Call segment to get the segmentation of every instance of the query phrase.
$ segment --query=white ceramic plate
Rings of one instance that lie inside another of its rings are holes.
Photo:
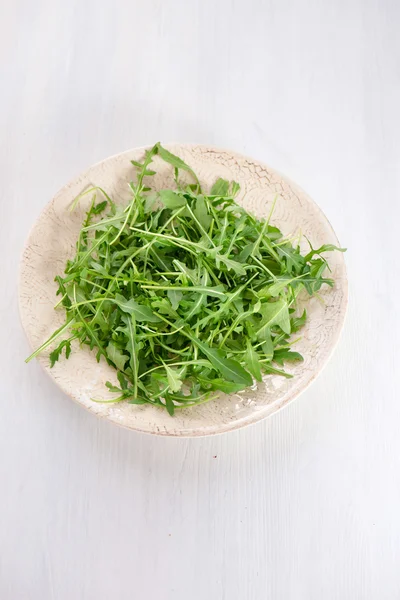
[[[49,367],[48,353],[43,353],[37,360],[65,393],[94,414],[131,429],[149,433],[174,436],[198,436],[214,434],[236,429],[260,420],[274,413],[296,397],[314,380],[328,360],[337,341],[343,325],[347,302],[347,282],[343,254],[337,252],[327,255],[336,284],[333,289],[325,286],[322,291],[323,303],[316,298],[307,300],[308,321],[301,332],[302,338],[294,348],[304,355],[304,362],[286,368],[295,376],[292,380],[277,376],[266,376],[264,382],[248,392],[228,396],[222,395],[216,400],[200,406],[178,411],[172,418],[165,410],[146,405],[136,406],[127,403],[99,404],[91,401],[91,397],[107,397],[105,381],[116,381],[115,371],[103,361],[96,363],[95,355],[87,348],[75,347],[69,359],[62,358],[53,368]],[[136,148],[109,158],[95,165],[61,189],[51,202],[47,205],[32,229],[23,254],[20,276],[19,298],[22,323],[32,348],[38,347],[64,320],[64,310],[54,310],[57,286],[54,281],[55,275],[63,273],[66,260],[74,255],[75,245],[84,215],[90,201],[89,195],[82,200],[78,209],[71,213],[68,209],[74,198],[84,190],[94,185],[102,186],[117,203],[126,203],[130,197],[127,182],[135,176],[130,160],[141,160],[144,148]],[[338,241],[327,219],[315,203],[300,189],[286,178],[259,162],[232,152],[202,145],[168,145],[168,149],[183,158],[198,175],[202,185],[207,189],[220,177],[239,182],[241,187],[238,202],[259,217],[267,217],[273,198],[279,195],[272,220],[286,235],[301,231],[316,248],[327,243],[338,245]],[[157,173],[152,182],[159,189],[174,185],[171,167],[156,158],[154,163]]]

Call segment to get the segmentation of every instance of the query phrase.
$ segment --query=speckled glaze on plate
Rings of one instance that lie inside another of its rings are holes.
[[[114,370],[102,360],[97,364],[94,354],[87,348],[74,347],[69,359],[62,358],[51,370],[47,351],[37,358],[45,370],[65,393],[92,413],[130,429],[167,436],[202,436],[230,431],[258,421],[276,412],[304,391],[322,370],[337,343],[343,325],[347,303],[347,280],[343,254],[337,252],[327,255],[335,283],[334,289],[324,287],[321,292],[324,302],[316,298],[305,299],[308,315],[307,323],[301,332],[302,338],[294,348],[303,354],[305,361],[286,368],[295,378],[287,379],[273,375],[266,376],[263,382],[243,394],[221,395],[218,399],[197,407],[176,411],[175,417],[170,417],[167,411],[150,406],[135,406],[127,403],[101,404],[92,402],[91,398],[111,398],[105,387],[106,380],[117,382]],[[90,201],[90,194],[84,198],[72,214],[68,209],[76,196],[89,187],[96,185],[105,189],[116,202],[126,204],[130,196],[127,182],[135,176],[130,160],[141,160],[144,148],[137,148],[111,157],[91,167],[84,173],[63,187],[47,205],[32,229],[23,253],[20,273],[19,296],[21,320],[32,348],[38,347],[64,320],[63,309],[54,310],[57,286],[54,280],[55,275],[63,273],[66,260],[74,255],[76,242],[84,215]],[[321,210],[299,187],[272,169],[252,159],[233,152],[207,146],[173,144],[165,147],[184,159],[198,175],[203,188],[207,190],[218,177],[239,182],[241,187],[238,202],[251,212],[260,217],[267,217],[274,197],[278,196],[272,221],[287,235],[302,232],[316,248],[326,243],[339,244],[334,232]],[[172,168],[157,158],[154,162],[156,173],[151,183],[157,189],[174,186]]]

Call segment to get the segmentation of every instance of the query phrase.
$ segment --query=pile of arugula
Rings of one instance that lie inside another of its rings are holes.
[[[107,382],[107,387],[119,396],[107,402],[127,401],[134,404],[150,404],[166,408],[171,416],[177,408],[192,406],[208,401],[216,392],[235,393],[262,379],[262,374],[290,375],[280,368],[287,361],[302,360],[302,355],[290,350],[289,337],[305,323],[306,311],[296,317],[296,299],[303,288],[312,296],[325,284],[333,286],[333,279],[323,277],[327,264],[321,253],[339,248],[327,244],[302,256],[298,245],[293,246],[270,221],[272,210],[268,219],[257,219],[233,200],[240,189],[238,183],[218,179],[208,194],[202,191],[197,176],[187,164],[158,144],[146,152],[142,163],[131,161],[138,170],[136,183],[131,182],[132,199],[126,208],[118,208],[104,190],[93,188],[84,193],[101,191],[106,199],[95,205],[95,194],[80,233],[74,259],[67,262],[64,277],[56,276],[60,301],[66,312],[66,321],[27,361],[58,340],[58,346],[49,354],[52,367],[64,351],[68,359],[74,339],[94,350],[98,361],[103,358],[117,370],[119,387]],[[156,173],[149,168],[155,154],[174,167],[176,190],[151,191],[148,181]],[[187,171],[195,182],[190,185],[180,185],[179,170]],[[96,219],[108,206],[106,218]]]

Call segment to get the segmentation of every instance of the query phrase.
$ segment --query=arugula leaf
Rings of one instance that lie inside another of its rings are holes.
[[[291,330],[288,306],[287,302],[283,298],[276,302],[268,302],[263,304],[260,310],[263,318],[259,329],[257,333],[258,337],[262,336],[264,331],[276,325],[280,327],[284,332],[289,334]]]
[[[49,356],[51,369],[54,365],[59,359],[61,355],[63,350],[65,349],[65,357],[68,359],[70,355],[71,351],[71,345],[70,340],[67,339],[60,342],[60,344],[51,352]]]
[[[270,221],[276,198],[267,219],[257,219],[233,200],[240,190],[239,183],[218,179],[208,194],[201,192],[199,180],[189,165],[158,143],[144,152],[142,159],[131,162],[137,170],[135,181],[128,182],[133,196],[126,206],[117,206],[102,188],[93,187],[79,195],[73,203],[72,208],[88,194],[93,194],[77,242],[75,256],[67,261],[64,274],[56,276],[58,302],[56,306],[65,311],[66,320],[26,361],[48,350],[51,366],[71,353],[71,342],[76,338],[78,346],[88,346],[99,361],[102,356],[115,368],[117,384],[108,381],[105,386],[117,396],[107,402],[128,402],[134,405],[148,404],[166,409],[172,416],[178,408],[194,406],[215,398],[214,392],[236,393],[262,379],[262,374],[285,377],[293,376],[277,367],[288,361],[302,361],[301,355],[291,349],[291,335],[306,323],[306,310],[298,316],[298,295],[303,287],[310,295],[335,282],[323,274],[329,266],[322,254],[333,250],[344,251],[327,243],[303,256],[298,244],[294,246]],[[153,189],[151,181],[157,170],[152,164],[156,155],[169,164],[176,183],[176,189]],[[179,183],[181,170],[193,177],[194,183]],[[104,200],[95,204],[97,191],[102,193]]]
[[[302,356],[302,355],[297,352],[294,352],[287,349],[279,349],[275,351],[274,356],[274,362],[279,363],[277,364],[283,365],[285,361],[302,361],[304,360]]]
[[[180,390],[182,386],[182,381],[180,378],[179,373],[175,370],[171,368],[166,364],[164,365],[167,375],[167,379],[169,386],[169,387],[172,392],[176,392]]]
[[[173,289],[171,289],[167,291],[167,295],[171,303],[171,305],[174,311],[178,309],[180,302],[183,296],[183,293],[179,290]]]
[[[172,210],[186,205],[187,203],[185,197],[178,194],[172,190],[164,189],[159,192],[161,203],[166,207]]]
[[[265,328],[260,332],[258,332],[258,339],[262,342],[261,347],[266,359],[272,360],[274,353],[274,345],[271,337],[270,328]]]
[[[291,332],[294,333],[296,332],[303,327],[306,321],[307,315],[306,310],[304,309],[301,316],[297,317],[293,317],[291,320]]]
[[[128,385],[127,381],[121,371],[118,371],[117,373],[117,377],[118,379],[122,390],[126,390],[128,389]]]
[[[200,188],[199,181],[196,175],[189,165],[186,164],[182,159],[170,152],[164,148],[159,143],[155,145],[157,146],[159,156],[166,162],[173,166],[177,169],[181,169],[186,171],[190,173],[194,178],[198,184],[199,189]]]
[[[225,358],[224,353],[220,350],[215,348],[211,348],[206,344],[196,340],[195,343],[200,350],[205,354],[217,371],[229,381],[241,384],[248,385],[252,385],[252,379],[248,372],[236,361],[231,359]]]
[[[116,345],[111,340],[107,346],[106,350],[108,358],[112,361],[119,370],[124,370],[126,361],[128,360],[128,357],[122,353]]]
[[[154,314],[150,307],[137,303],[133,298],[126,300],[121,294],[116,294],[114,299],[114,303],[118,305],[121,310],[127,313],[134,315],[137,321],[145,321],[155,323],[161,322],[161,319]]]
[[[126,332],[127,339],[123,341],[127,343],[125,343],[125,349],[129,352],[130,356],[129,363],[132,375],[131,381],[133,385],[133,397],[135,400],[137,396],[138,380],[138,351],[142,346],[142,344],[137,342],[136,335],[136,322],[134,314],[127,316],[123,316],[122,319],[126,326]]]
[[[108,203],[108,201],[106,200],[99,203],[92,208],[92,214],[96,215],[101,213],[107,207]]]
[[[194,213],[199,222],[204,228],[206,230],[208,230],[210,226],[212,221],[212,217],[208,213],[207,205],[203,195],[198,195],[196,201],[195,206]]]
[[[275,279],[275,283],[271,285],[266,287],[265,290],[270,297],[275,297],[281,294],[289,284],[297,279],[286,275]]]
[[[337,251],[341,252],[345,252],[347,248],[341,248],[331,244],[326,244],[319,247],[321,248],[315,249],[311,249],[311,251],[304,257],[304,261],[306,262],[310,261],[313,256],[318,255],[320,255],[325,252]]]
[[[235,260],[230,259],[227,257],[220,254],[216,254],[216,261],[217,267],[219,267],[221,262],[227,267],[228,271],[233,270],[236,274],[241,275],[246,275],[246,270],[243,266],[242,264]]]
[[[286,264],[288,272],[291,273],[294,271],[295,273],[299,273],[305,263],[305,259],[300,253],[299,248],[292,248],[289,244],[285,244],[278,247],[277,252],[279,256],[286,259]]]
[[[229,182],[221,178],[219,178],[214,184],[211,189],[210,194],[212,196],[219,196],[224,197],[228,195],[229,193]]]
[[[213,390],[218,390],[223,392],[227,394],[236,393],[245,389],[246,385],[241,383],[236,383],[217,378],[213,379],[207,379],[199,377],[199,380],[205,388]]]
[[[175,406],[173,402],[173,401],[167,393],[165,397],[166,408],[171,417],[172,415],[173,417],[175,410]]]
[[[240,184],[234,181],[232,181],[231,184],[231,188],[230,193],[233,198],[236,197],[236,196],[240,190]]]
[[[106,380],[105,386],[112,392],[116,393],[120,393],[121,391],[121,389],[116,386],[114,386],[111,382],[107,381]]]
[[[250,340],[247,340],[247,349],[244,355],[244,359],[248,370],[253,376],[256,380],[261,382],[262,380],[261,366],[260,364],[258,355],[251,344]]]

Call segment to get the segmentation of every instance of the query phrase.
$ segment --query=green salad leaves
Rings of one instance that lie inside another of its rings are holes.
[[[297,296],[302,289],[312,296],[324,285],[333,286],[333,280],[324,276],[327,264],[321,253],[340,249],[330,245],[311,250],[304,256],[268,219],[257,219],[234,201],[240,185],[219,178],[208,192],[202,190],[197,176],[187,164],[158,144],[145,152],[143,162],[132,162],[137,171],[136,182],[129,182],[133,197],[126,208],[118,207],[103,189],[93,187],[93,197],[78,239],[75,257],[67,262],[64,276],[56,276],[60,302],[66,313],[66,321],[48,340],[29,357],[28,361],[50,346],[57,344],[50,354],[51,367],[64,355],[67,359],[76,343],[89,346],[95,353],[98,361],[104,360],[116,369],[119,385],[106,384],[117,396],[108,402],[146,403],[165,408],[172,415],[176,409],[206,402],[219,392],[232,393],[239,392],[270,373],[291,377],[284,369],[285,362],[302,360],[302,356],[290,349],[290,336],[301,328],[306,319],[306,312],[297,313]],[[156,155],[172,167],[177,189],[151,190],[151,179],[156,173],[150,167]],[[189,184],[180,182],[181,171],[193,181]],[[95,204],[96,193],[101,193],[105,199]]]

